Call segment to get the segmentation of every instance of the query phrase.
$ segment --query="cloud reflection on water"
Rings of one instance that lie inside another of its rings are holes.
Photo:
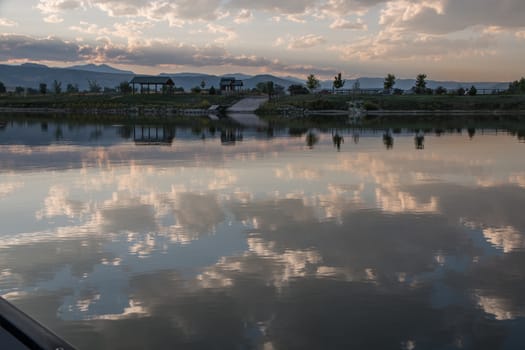
[[[385,153],[370,145],[350,152],[333,153],[331,144],[318,144],[309,156],[304,158],[302,140],[244,140],[242,146],[218,150],[205,143],[179,142],[172,148],[138,149],[130,144],[101,147],[86,152],[81,146],[67,146],[54,155],[51,148],[31,148],[31,153],[2,148],[10,160],[6,162],[19,179],[7,175],[6,196],[0,198],[0,206],[7,208],[12,194],[33,199],[32,223],[24,223],[21,233],[5,223],[0,248],[0,266],[10,267],[0,272],[0,290],[6,296],[36,312],[59,311],[58,318],[43,317],[73,338],[95,347],[138,348],[146,338],[149,346],[167,344],[193,348],[221,347],[318,348],[330,343],[333,347],[402,348],[498,348],[512,331],[503,322],[524,318],[524,223],[520,205],[525,202],[525,189],[519,184],[519,165],[509,164],[483,149],[458,148],[454,153],[436,146],[431,154],[403,150],[403,140],[396,140],[396,154]],[[51,172],[31,172],[33,160],[49,155],[60,165]],[[104,335],[88,341],[81,333]],[[47,226],[44,230],[30,229],[34,223]],[[480,186],[479,178],[496,180]],[[49,305],[42,307],[33,304],[48,299]],[[129,334],[124,340],[114,335],[119,332]],[[426,150],[432,147],[432,138],[427,137]],[[506,163],[500,170],[494,168],[498,162]]]

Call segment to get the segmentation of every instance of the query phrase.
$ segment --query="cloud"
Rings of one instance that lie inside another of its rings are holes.
[[[387,0],[327,0],[321,7],[323,13],[327,14],[333,17],[340,17],[345,16],[349,14],[362,14],[372,7],[379,4],[387,2]]]
[[[525,3],[521,0],[505,0],[497,2],[489,0],[465,0],[461,1],[435,0],[416,1],[408,0],[389,1],[381,14],[380,23],[389,27],[399,28],[408,31],[412,30],[427,33],[438,33],[442,34],[460,31],[473,26],[500,26],[506,28],[524,27],[523,17],[525,16]]]
[[[467,39],[454,39],[443,36],[438,36],[399,32],[395,33],[384,31],[376,35],[370,35],[355,42],[347,45],[332,47],[332,50],[339,51],[344,59],[376,60],[387,59],[399,60],[420,58],[428,60],[439,60],[445,57],[476,56],[492,55],[497,42],[493,36],[481,34],[479,36]]]
[[[287,1],[277,0],[231,0],[226,6],[229,8],[235,8],[256,10],[273,13],[288,15],[293,14],[297,15],[304,14],[310,9],[314,8],[317,2],[316,0],[291,0]]]
[[[5,18],[0,18],[0,26],[9,27],[14,27],[18,26],[18,23],[15,21]]]
[[[214,42],[220,43],[224,43],[229,42],[235,40],[238,36],[235,30],[221,25],[210,23],[208,23],[207,28],[208,32],[211,34],[218,34],[222,36],[218,38]]]
[[[45,14],[57,14],[80,8],[96,8],[104,12],[111,17],[145,18],[156,21],[166,21],[173,26],[179,26],[188,21],[203,20],[214,20],[220,17],[221,14],[219,10],[221,4],[221,0],[183,0],[175,2],[166,2],[139,0],[92,0],[88,1],[74,0],[40,0],[39,4],[35,7]]]
[[[243,23],[247,23],[253,21],[254,17],[252,12],[248,10],[244,9],[239,11],[234,20],[235,23],[239,24]]]
[[[297,38],[291,38],[291,39],[288,46],[289,49],[306,49],[315,47],[323,44],[326,43],[326,38],[325,40],[323,36],[319,35],[312,34],[308,34]]]
[[[331,29],[341,29],[362,30],[367,30],[367,25],[360,19],[359,19],[355,22],[351,22],[347,20],[341,18],[337,18],[330,26]]]
[[[26,35],[8,34],[0,35],[0,60],[5,61],[15,59],[47,60],[56,61],[77,61],[82,60],[91,56],[92,52],[90,48],[84,47],[76,43],[63,40],[55,37],[39,38],[34,38]]]

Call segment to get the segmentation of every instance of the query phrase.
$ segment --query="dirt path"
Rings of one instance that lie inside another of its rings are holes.
[[[269,100],[265,97],[248,97],[250,98],[245,98],[241,100],[229,108],[228,107],[227,112],[232,113],[242,113],[253,112],[256,110],[263,104]]]

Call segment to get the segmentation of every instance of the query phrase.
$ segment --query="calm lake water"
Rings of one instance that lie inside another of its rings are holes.
[[[205,128],[82,125],[19,121],[0,123],[0,294],[81,349],[524,349],[525,339],[525,146],[523,134],[501,129],[403,129],[393,130],[341,129],[239,128],[225,127]]]

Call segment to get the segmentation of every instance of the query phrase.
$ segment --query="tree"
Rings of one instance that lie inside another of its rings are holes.
[[[56,80],[54,80],[53,85],[53,93],[57,95],[61,93],[62,92],[62,88],[61,87],[62,83]]]
[[[320,87],[320,83],[319,81],[314,74],[310,74],[307,78],[306,85],[309,90],[312,91]]]
[[[477,94],[477,90],[475,86],[473,84],[469,90],[468,89],[468,94],[471,96],[475,96]]]
[[[517,80],[509,84],[509,92],[514,93],[525,93],[525,79],[523,76],[519,81]]]
[[[122,81],[119,85],[118,90],[123,94],[128,94],[132,92],[132,88],[129,83],[128,81]]]
[[[268,94],[268,96],[271,100],[271,98],[274,93],[274,85],[273,81],[269,81],[265,82],[261,82],[256,85],[256,89],[261,93]]]
[[[309,94],[309,90],[302,85],[298,84],[293,84],[288,87],[288,91],[292,96],[295,95]]]
[[[277,84],[275,84],[274,87],[274,95],[277,96],[283,95],[285,94],[285,90],[284,86]]]
[[[465,95],[466,91],[463,87],[459,87],[461,88],[458,88],[457,93],[460,97],[461,96]]]
[[[440,86],[435,89],[435,94],[438,95],[443,95],[447,93],[447,89],[442,86]]]
[[[89,92],[94,93],[99,93],[102,91],[102,87],[100,86],[96,80],[88,80]]]
[[[384,82],[384,89],[386,90],[390,90],[394,88],[396,78],[395,75],[391,74],[389,74],[385,77]]]
[[[426,81],[427,75],[425,74],[418,74],[416,78],[415,86],[414,87],[414,91],[419,94],[425,93],[426,91]]]
[[[196,86],[192,88],[191,91],[192,93],[196,93],[197,94],[201,92],[201,90],[200,86]]]
[[[70,94],[73,93],[78,93],[79,91],[78,85],[76,84],[74,85],[70,83],[68,83],[66,87],[66,92]]]
[[[214,86],[211,86],[209,90],[209,95],[216,95],[216,90]]]
[[[206,83],[203,79],[200,84],[200,86],[203,90],[205,88],[206,84]]]
[[[6,88],[3,82],[0,82],[0,93],[6,93]]]
[[[15,94],[21,95],[22,94],[25,92],[25,88],[21,86],[17,86],[16,88],[15,86]]]
[[[339,74],[334,77],[333,87],[334,89],[338,89],[342,88],[345,84],[346,81],[342,79],[342,75],[341,73],[337,73]]]
[[[39,90],[40,94],[46,94],[47,92],[47,84],[43,83],[40,83],[39,86]]]

